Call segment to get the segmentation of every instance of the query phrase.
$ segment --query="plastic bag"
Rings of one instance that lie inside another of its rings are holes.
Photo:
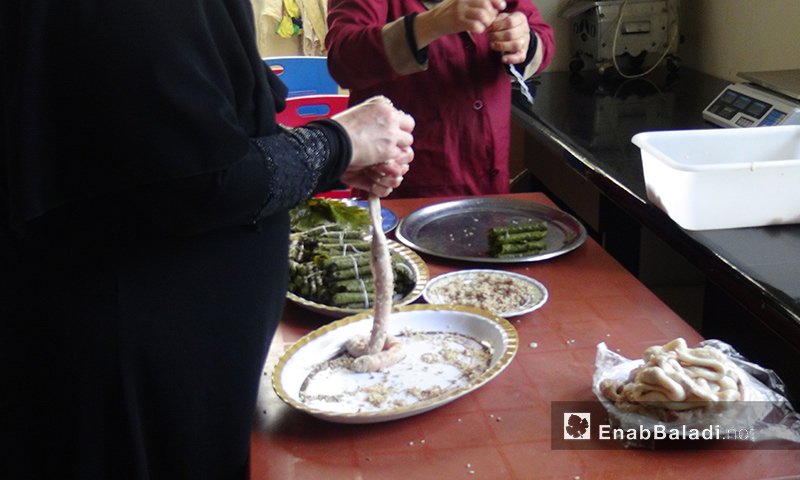
[[[609,379],[624,381],[628,379],[630,372],[644,363],[642,359],[631,360],[609,350],[605,342],[598,344],[593,379],[593,391],[608,411],[611,428],[635,433],[617,438],[625,447],[655,448],[657,440],[655,432],[674,432],[684,436],[687,432],[710,432],[713,439],[743,440],[753,442],[773,440],[784,440],[800,443],[800,417],[785,396],[784,384],[775,372],[748,361],[729,345],[719,340],[704,340],[697,347],[708,346],[716,348],[741,369],[745,395],[742,401],[730,402],[730,408],[719,412],[707,412],[687,419],[668,422],[661,421],[651,416],[621,410],[610,400],[605,397],[601,390],[601,381]],[[648,435],[634,435],[647,430]]]

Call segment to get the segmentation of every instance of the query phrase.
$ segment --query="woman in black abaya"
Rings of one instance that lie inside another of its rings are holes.
[[[260,59],[255,44],[251,4],[244,0],[200,0],[115,2],[104,0],[4,0],[0,5],[0,378],[0,476],[4,479],[247,479],[250,431],[259,378],[269,342],[283,310],[287,273],[288,209],[339,179],[383,197],[399,184],[411,158],[413,120],[378,97],[335,117],[292,130],[275,124],[275,111],[283,108],[286,89]]]

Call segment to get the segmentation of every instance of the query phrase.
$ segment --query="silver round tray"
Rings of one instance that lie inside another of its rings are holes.
[[[395,232],[398,241],[419,252],[449,259],[488,263],[515,263],[545,260],[565,254],[577,248],[585,242],[587,235],[585,227],[574,217],[560,210],[541,204],[525,200],[490,197],[478,197],[433,204],[415,211],[401,220]],[[548,221],[548,232],[545,238],[546,249],[534,255],[508,258],[494,258],[487,254],[488,247],[487,232],[490,227],[506,226],[530,222]]]

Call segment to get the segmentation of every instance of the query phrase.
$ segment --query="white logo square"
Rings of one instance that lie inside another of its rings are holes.
[[[564,412],[564,440],[583,440],[590,439],[591,426],[590,417],[590,413],[568,413]]]

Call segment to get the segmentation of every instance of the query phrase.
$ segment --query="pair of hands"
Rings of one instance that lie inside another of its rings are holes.
[[[388,99],[382,96],[377,96],[331,117],[346,129],[353,146],[353,159],[340,180],[350,186],[380,197],[385,197],[398,187],[414,156],[412,148],[414,120],[411,116],[396,109]],[[525,15],[520,12],[500,13],[507,8],[506,0],[446,0],[434,8],[418,15],[415,21],[415,31],[419,48],[423,48],[441,36],[463,32],[478,34],[487,32],[491,49],[502,53],[502,61],[506,64],[517,64],[525,60],[530,42],[530,28]]]
[[[419,48],[423,48],[442,36],[464,32],[475,34],[487,33],[491,49],[502,53],[502,62],[509,65],[521,63],[525,60],[530,42],[530,29],[526,16],[520,12],[503,13],[507,7],[506,0],[447,0],[424,13],[420,13],[415,20],[415,31]]]
[[[353,157],[348,168],[340,178],[343,183],[380,197],[385,197],[399,186],[414,156],[412,147],[415,122],[411,116],[395,108],[388,98],[381,96],[376,96],[333,116],[332,119],[336,121],[346,130],[352,143]]]

